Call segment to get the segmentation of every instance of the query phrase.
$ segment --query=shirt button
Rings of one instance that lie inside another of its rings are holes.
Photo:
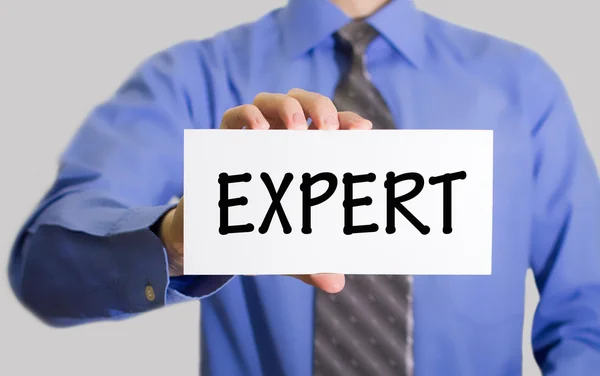
[[[155,292],[152,286],[148,285],[145,289],[145,295],[148,301],[152,302],[155,300],[156,296],[155,297]]]

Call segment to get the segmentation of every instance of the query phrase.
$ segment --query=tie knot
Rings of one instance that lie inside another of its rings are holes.
[[[363,21],[353,21],[340,29],[336,34],[338,41],[350,48],[356,53],[362,54],[379,33],[376,29],[369,24]]]

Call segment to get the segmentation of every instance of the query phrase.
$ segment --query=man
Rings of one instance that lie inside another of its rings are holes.
[[[128,316],[189,299],[202,299],[202,370],[204,375],[520,375],[525,273],[532,267],[541,296],[533,328],[533,350],[545,375],[597,375],[600,362],[600,182],[561,80],[537,54],[514,44],[453,25],[422,12],[409,0],[291,0],[289,4],[253,23],[240,26],[206,40],[181,43],[146,60],[110,100],[94,109],[62,156],[57,180],[23,229],[14,246],[10,269],[11,284],[22,302],[46,322],[59,327]],[[172,206],[169,199],[182,196],[183,132],[184,128],[289,129],[448,128],[489,129],[495,130],[494,161],[493,276],[346,276],[338,275],[286,276],[182,276],[184,199]]]

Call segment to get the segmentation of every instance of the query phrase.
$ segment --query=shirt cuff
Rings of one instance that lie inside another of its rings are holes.
[[[149,244],[148,247],[160,247],[164,258],[164,266],[162,269],[166,274],[167,281],[165,284],[161,283],[151,287],[153,289],[160,289],[160,302],[165,305],[204,298],[209,296],[215,293],[226,285],[233,277],[232,275],[214,276],[191,276],[169,277],[167,253],[162,244],[159,237],[150,229],[159,219],[176,205],[173,204],[147,208],[139,208],[131,209],[127,215],[120,221],[115,226],[113,230],[114,234],[125,233],[137,230],[141,228],[148,229],[156,238],[159,244],[155,246]],[[152,279],[159,282],[158,276]],[[146,248],[143,244],[141,248]],[[150,287],[146,288],[150,291]]]

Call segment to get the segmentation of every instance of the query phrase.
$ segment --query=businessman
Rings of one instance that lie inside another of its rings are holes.
[[[146,59],[110,99],[94,108],[61,157],[57,180],[22,229],[14,245],[9,272],[14,292],[29,309],[52,326],[71,326],[93,321],[122,318],[191,299],[202,300],[202,375],[302,376],[317,375],[487,376],[520,375],[525,275],[532,268],[541,297],[534,319],[532,342],[536,360],[546,376],[598,375],[600,364],[600,180],[567,93],[558,76],[537,53],[495,37],[454,25],[422,12],[409,0],[295,0],[259,19],[204,40],[183,42]],[[183,132],[186,128],[334,130],[397,128],[406,129],[494,129],[493,275],[489,276],[357,276],[331,275],[273,276],[183,276]]]

